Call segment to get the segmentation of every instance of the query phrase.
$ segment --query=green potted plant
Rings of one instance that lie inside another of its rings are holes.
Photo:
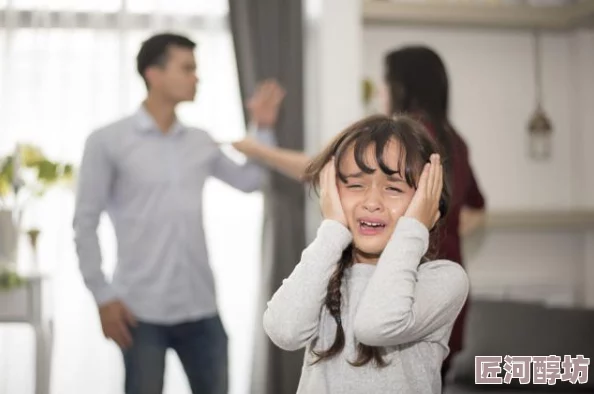
[[[18,144],[13,153],[0,158],[0,290],[13,287],[22,283],[16,272],[16,266],[19,234],[21,233],[21,217],[28,203],[43,196],[51,188],[60,184],[71,184],[73,177],[73,168],[71,164],[53,161],[47,158],[37,146],[29,144]],[[37,238],[39,229],[29,229],[27,233],[32,241],[31,233]]]
[[[0,292],[10,290],[17,287],[21,286],[24,282],[23,278],[14,270],[10,268],[6,267],[2,267],[0,270]]]

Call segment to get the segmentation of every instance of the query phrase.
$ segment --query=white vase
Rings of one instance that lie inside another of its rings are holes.
[[[10,265],[16,265],[17,259],[19,233],[18,226],[14,218],[13,211],[11,210],[0,210],[0,267]]]

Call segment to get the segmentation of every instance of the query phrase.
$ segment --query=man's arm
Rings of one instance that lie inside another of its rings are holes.
[[[94,297],[99,306],[115,299],[115,295],[101,268],[102,259],[97,232],[98,224],[102,213],[106,207],[114,176],[113,165],[105,149],[105,145],[101,134],[93,133],[86,141],[79,175],[73,224],[76,248],[79,260],[79,265],[85,284]]]
[[[86,141],[83,157],[79,174],[79,180],[73,224],[76,248],[79,259],[79,265],[85,284],[92,294],[98,306],[101,325],[105,337],[113,339],[121,348],[127,348],[133,343],[128,327],[136,324],[135,318],[125,305],[117,299],[112,287],[107,281],[102,269],[102,259],[97,231],[98,224],[102,213],[106,208],[114,179],[114,166],[109,156],[101,134],[93,133]]]
[[[247,164],[240,166],[231,160],[219,151],[214,164],[213,175],[234,187],[245,192],[249,192],[259,189],[262,185],[266,173],[258,161],[251,159],[256,158],[243,149],[248,144],[263,150],[268,149],[275,150],[276,139],[272,131],[277,120],[279,111],[285,92],[276,81],[266,80],[259,85],[256,91],[249,101],[247,107],[250,113],[250,119],[255,133],[250,132],[244,140],[233,144],[236,149],[248,156]]]
[[[235,188],[244,192],[252,192],[261,188],[266,175],[265,169],[259,164],[249,158],[245,164],[241,165],[232,160],[217,147],[217,154],[214,160],[212,171],[212,175],[217,178]],[[258,129],[253,136],[248,138],[258,141],[257,144],[262,144],[262,146],[266,146],[275,144],[275,138],[272,130],[264,129]]]
[[[263,144],[259,140],[248,137],[240,141],[233,143],[234,148],[248,157],[272,169],[280,172],[301,182],[306,168],[311,159],[303,152],[276,147],[272,144]],[[272,125],[276,123],[280,103],[285,94],[281,87],[274,81],[266,81],[260,87],[248,103],[248,107],[253,121],[259,124]]]

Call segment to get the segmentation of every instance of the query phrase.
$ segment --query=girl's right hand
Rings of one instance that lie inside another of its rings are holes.
[[[341,204],[337,186],[337,181],[334,157],[323,168],[320,175],[320,203],[322,212],[324,219],[328,219],[337,221],[347,227],[348,227],[346,218]]]

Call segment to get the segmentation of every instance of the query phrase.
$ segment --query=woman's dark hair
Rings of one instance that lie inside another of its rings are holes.
[[[370,146],[374,148],[379,169],[388,176],[399,172],[410,187],[416,187],[424,165],[433,153],[440,153],[432,137],[421,123],[407,116],[389,117],[382,115],[374,115],[357,122],[338,134],[318,156],[313,159],[306,170],[305,178],[318,192],[321,171],[331,159],[335,158],[336,173],[340,181],[346,182],[345,174],[340,173],[340,162],[354,147],[355,162],[362,171],[369,174],[375,171],[365,160],[365,153]],[[343,253],[328,283],[325,304],[327,309],[337,325],[334,343],[326,350],[312,353],[317,357],[314,363],[334,357],[344,349],[345,337],[341,319],[341,306],[342,300],[341,287],[344,271],[353,265],[353,245],[351,244]],[[349,362],[354,366],[362,366],[372,361],[379,367],[387,365],[382,356],[383,348],[358,344],[358,355],[355,361]],[[441,198],[445,210],[435,227],[431,230],[430,247],[424,261],[428,259],[435,249],[437,240],[435,230],[445,218],[450,196],[448,185],[445,181]],[[389,168],[384,157],[388,144],[397,141],[400,147],[400,159],[399,168]]]
[[[454,129],[448,120],[449,98],[449,84],[447,72],[444,63],[438,54],[430,48],[422,46],[407,46],[388,53],[385,57],[385,70],[384,79],[388,86],[391,104],[390,110],[391,114],[405,113],[417,115],[424,121],[429,123],[434,129],[436,137],[443,150],[442,160],[443,166],[451,170],[451,161],[453,157],[452,146],[452,136]]]

